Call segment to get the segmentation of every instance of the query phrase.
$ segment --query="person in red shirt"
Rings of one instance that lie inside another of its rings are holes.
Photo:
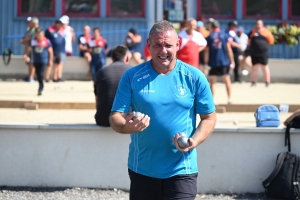
[[[207,43],[203,35],[195,30],[197,26],[197,21],[192,18],[188,20],[186,30],[182,30],[178,35],[179,35],[180,42],[181,44],[178,52],[177,53],[177,58],[180,60],[197,68],[199,68],[199,52],[200,52],[206,48]]]
[[[80,57],[84,57],[87,61],[89,65],[91,61],[91,55],[88,51],[88,45],[89,41],[93,38],[92,37],[90,33],[90,27],[88,26],[84,26],[83,30],[83,34],[79,36],[78,41],[78,45],[80,53]]]

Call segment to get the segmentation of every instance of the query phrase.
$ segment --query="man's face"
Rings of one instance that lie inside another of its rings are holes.
[[[62,28],[63,26],[63,24],[61,23],[55,23],[55,28],[58,30]]]
[[[84,35],[89,35],[90,33],[90,28],[88,27],[84,27],[83,31]]]
[[[192,30],[196,30],[197,26],[197,24],[195,20],[192,20],[188,22],[187,26],[187,30],[192,31]]]
[[[259,19],[256,23],[256,27],[258,30],[262,28],[263,26],[263,22],[260,20]]]
[[[95,38],[99,38],[101,35],[99,30],[95,30],[93,31],[94,35]]]
[[[43,32],[40,32],[36,33],[36,37],[38,41],[39,39],[39,41],[43,39],[44,37],[44,33]]]
[[[157,72],[162,73],[169,69],[170,71],[175,66],[176,62],[176,54],[179,49],[179,43],[177,35],[174,31],[167,31],[161,33],[157,32],[152,34],[151,38],[147,40],[147,44],[151,54],[152,58],[152,64],[154,68]]]

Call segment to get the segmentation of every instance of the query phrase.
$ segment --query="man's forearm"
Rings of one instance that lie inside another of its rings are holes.
[[[109,117],[110,126],[117,132],[120,133],[125,133],[124,128],[126,123],[126,119],[121,115],[119,115],[116,113],[111,113]]]
[[[215,126],[216,120],[216,116],[215,112],[211,114],[210,113],[211,117],[201,120],[201,121],[198,126],[196,130],[194,136],[193,134],[193,138],[196,142],[196,146],[197,146],[206,140],[209,136],[213,130]]]

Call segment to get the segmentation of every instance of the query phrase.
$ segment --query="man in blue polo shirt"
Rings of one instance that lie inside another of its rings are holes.
[[[212,31],[208,37],[206,38],[207,42],[207,47],[204,53],[204,64],[210,68],[209,74],[209,78],[211,90],[213,95],[215,94],[215,84],[217,80],[217,76],[222,76],[223,80],[225,84],[228,97],[228,103],[230,104],[232,103],[231,98],[231,82],[230,78],[229,73],[230,68],[234,69],[235,65],[231,45],[231,39],[229,35],[225,33],[221,33],[220,28],[219,22],[215,20],[211,23]]]
[[[204,141],[212,131],[216,120],[214,103],[207,79],[202,72],[194,67],[176,59],[176,54],[179,48],[178,36],[172,24],[167,21],[161,21],[154,24],[150,31],[147,44],[153,59],[126,71],[121,80],[115,98],[110,117],[110,125],[117,133],[130,134],[131,140],[129,148],[128,166],[131,183],[130,188],[130,200],[136,200],[140,199],[147,200],[180,199],[191,200],[195,198],[197,191],[197,152],[196,147]],[[180,136],[178,132],[185,132],[189,140],[189,146],[183,149],[179,147],[177,141]],[[196,126],[196,114],[200,114],[201,122]],[[136,112],[145,113],[134,119]]]
[[[66,58],[65,51],[65,33],[63,28],[63,24],[60,20],[56,20],[54,25],[49,27],[45,32],[45,36],[49,39],[53,46],[54,59],[53,62],[54,62],[53,67],[53,82],[58,82],[63,81],[62,77],[62,73],[63,63],[64,62]],[[48,82],[50,78],[50,76],[51,66],[49,66],[46,71],[46,75],[45,76],[46,82]]]

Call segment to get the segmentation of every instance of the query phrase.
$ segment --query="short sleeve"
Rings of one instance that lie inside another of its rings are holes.
[[[119,83],[112,108],[111,112],[118,112],[125,113],[129,112],[131,104],[132,94],[131,88],[130,75],[128,70],[122,77]]]
[[[50,40],[48,40],[48,48],[52,47],[52,44]]]
[[[202,72],[200,76],[196,81],[195,86],[196,90],[195,97],[195,109],[197,114],[209,114],[215,111],[214,99],[213,98],[209,84],[206,77],[205,77]]]

